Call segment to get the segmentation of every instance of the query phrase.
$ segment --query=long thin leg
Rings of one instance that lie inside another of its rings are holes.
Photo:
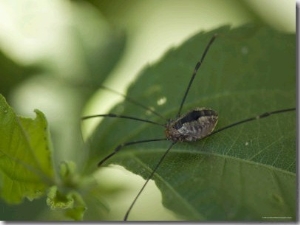
[[[110,113],[108,114],[99,114],[95,115],[85,116],[80,119],[84,120],[94,118],[100,117],[104,117],[121,118],[130,119],[132,120],[145,122],[153,124],[158,125],[165,127],[165,125],[164,124],[156,123],[156,122],[144,119],[142,119],[130,116],[123,115],[119,115]]]
[[[177,115],[177,117],[179,117],[181,113],[182,108],[186,99],[188,93],[195,77],[197,73],[197,72],[201,65],[210,47],[214,41],[218,34],[215,34],[211,39],[206,47],[206,48],[200,60],[196,65],[193,73],[186,90],[183,98],[180,105]]]
[[[154,174],[157,170],[160,165],[168,153],[171,149],[177,142],[172,142],[168,149],[165,152],[155,167],[152,171],[150,175],[147,179],[143,186],[138,193],[128,209],[123,220],[126,221],[127,221],[128,216],[130,212],[140,195],[143,191],[149,181],[153,176]]]
[[[151,112],[157,116],[165,120],[167,120],[166,118],[154,110],[149,107],[146,106],[130,97],[116,91],[112,89],[102,85],[101,87],[100,85],[100,88],[110,91],[116,94],[121,96],[126,100],[129,102],[130,102],[141,107],[142,108]]]
[[[159,139],[154,139],[142,140],[130,142],[124,143],[117,146],[112,153],[108,155],[98,163],[98,167],[100,167],[103,163],[114,155],[122,149],[123,147],[136,144],[149,142],[162,141],[167,140],[166,138],[163,138]]]
[[[288,109],[284,109],[270,112],[266,112],[260,115],[243,120],[239,121],[224,127],[217,130],[213,132],[209,135],[207,136],[210,136],[214,134],[218,133],[224,130],[241,124],[255,120],[261,119],[265,118],[274,114],[284,113],[287,112],[294,111],[297,109],[295,108],[290,108]]]

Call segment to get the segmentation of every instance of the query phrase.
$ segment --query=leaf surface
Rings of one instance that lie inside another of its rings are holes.
[[[163,196],[163,205],[179,214],[186,220],[197,220],[220,221],[224,220],[265,221],[275,220],[274,217],[282,217],[288,220],[294,220],[296,215],[296,113],[292,111],[245,123],[193,143],[176,143],[153,177]],[[267,112],[296,107],[295,48],[295,35],[280,33],[264,26],[248,25],[235,29],[222,27],[212,31],[195,35],[178,47],[172,49],[157,63],[146,67],[128,90],[128,96],[154,109],[168,119],[175,119],[182,98],[196,63],[200,58],[209,40],[216,33],[220,34],[213,44],[200,68],[185,102],[182,113],[197,107],[213,108],[219,115],[218,129],[238,121]],[[91,139],[90,165],[96,168],[97,163],[116,148],[118,144],[132,141],[164,137],[164,128],[162,127],[130,120],[106,118],[99,126]],[[105,163],[119,164],[146,179],[170,144],[169,140],[128,146]],[[165,124],[167,122],[149,112],[127,101],[113,108],[112,113],[134,116]]]
[[[37,116],[35,119],[25,118],[17,116],[6,102],[3,96],[0,96],[0,168],[1,190],[1,197],[9,203],[20,203],[24,197],[31,199],[37,198],[44,194],[44,191],[53,180],[53,171],[51,157],[51,146],[49,146],[49,140],[48,125],[43,113],[37,110],[35,111]]]

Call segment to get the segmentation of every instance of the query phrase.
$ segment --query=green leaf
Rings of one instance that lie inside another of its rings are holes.
[[[81,195],[76,192],[74,192],[73,191],[72,196],[74,200],[74,203],[72,208],[67,209],[65,215],[75,220],[79,221],[83,220],[84,212],[85,212],[87,208],[84,201],[83,200],[81,196]]]
[[[171,150],[153,177],[162,194],[164,206],[180,215],[185,220],[218,221],[238,220],[249,221],[296,220],[296,120],[295,111],[275,115],[239,125],[193,143],[177,143]],[[241,120],[271,111],[296,107],[295,50],[295,34],[283,34],[264,26],[248,25],[234,29],[224,27],[208,32],[195,35],[178,47],[170,50],[159,62],[144,69],[136,81],[129,88],[128,95],[160,113],[167,119],[174,119],[194,68],[210,39],[216,33],[220,34],[213,44],[200,68],[185,102],[182,113],[197,107],[205,107],[215,109],[219,115],[218,129]],[[98,162],[115,149],[118,144],[132,141],[165,137],[162,127],[130,120],[106,118],[99,126],[90,141],[91,145],[90,164],[95,169]],[[108,161],[106,165],[113,163],[121,165],[146,179],[170,144],[169,140],[128,146],[124,148]],[[167,123],[150,112],[126,101],[111,110],[115,113],[134,116],[162,123]]]
[[[70,194],[68,195],[66,195],[62,193],[59,191],[58,190],[56,186],[54,186],[49,189],[49,191],[47,201],[47,206],[48,204],[51,208],[52,209],[57,209],[57,208],[61,209],[65,209],[70,208],[73,206],[74,202],[74,200]]]
[[[62,192],[58,190],[56,186],[54,186],[50,188],[47,199],[47,203],[54,211],[54,209],[58,210],[60,209],[65,210],[65,214],[66,216],[75,220],[82,220],[86,207],[85,203],[80,195],[80,194],[73,190],[66,193],[62,193]]]
[[[13,110],[6,102],[3,96],[0,95],[0,171],[1,193],[2,198],[9,203],[20,203],[24,196],[31,200],[39,197],[44,194],[45,189],[53,182],[53,172],[51,154],[51,148],[49,139],[48,126],[46,119],[42,112],[35,110],[37,117],[33,119],[16,116]]]

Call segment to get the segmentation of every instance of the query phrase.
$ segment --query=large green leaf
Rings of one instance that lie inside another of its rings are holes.
[[[45,191],[48,186],[53,183],[53,175],[51,148],[49,140],[48,125],[46,120],[42,112],[36,110],[37,117],[34,119],[20,117],[15,114],[10,106],[6,102],[3,96],[0,95],[0,169],[1,197],[9,203],[20,203],[24,197],[31,199],[37,198],[44,194]]]
[[[187,220],[208,220],[212,221],[231,220],[270,221],[294,220],[296,215],[296,120],[295,111],[292,111],[245,123],[199,141],[191,143],[176,143],[153,177],[163,196],[163,204]],[[192,86],[183,108],[183,113],[196,107],[208,107],[217,111],[219,115],[218,129],[237,121],[269,111],[295,107],[296,103],[295,76],[295,35],[279,33],[267,27],[250,25],[235,29],[225,27],[209,32],[195,35],[180,46],[169,51],[159,62],[144,69],[136,81],[129,88],[128,95],[159,112],[166,118],[174,118],[178,111],[179,105],[195,65],[213,34],[220,33],[209,51]],[[164,137],[164,128],[131,120],[106,118],[99,126],[90,141],[91,149],[89,165],[96,168],[97,162],[111,152],[119,144],[131,141]],[[170,144],[168,141],[128,146],[106,162],[106,165],[113,163],[122,165],[129,170],[142,176],[146,179]],[[115,107],[113,112],[157,121],[163,123],[167,122],[127,101]]]

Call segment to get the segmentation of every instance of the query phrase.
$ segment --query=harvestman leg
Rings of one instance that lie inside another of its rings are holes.
[[[177,118],[180,117],[181,111],[189,91],[195,77],[206,55],[207,54],[210,47],[216,38],[218,34],[214,34],[214,35],[210,40],[204,51],[204,52],[201,57],[200,61],[198,61],[195,67],[191,78],[188,84],[187,88],[185,92],[182,100],[177,114]],[[124,221],[126,221],[130,212],[138,198],[142,192],[149,181],[153,176],[160,165],[166,156],[167,154],[171,149],[177,142],[175,141],[173,141],[169,148],[168,148],[159,161],[155,167],[150,175],[145,182],[142,188],[137,195],[127,211],[125,217],[124,216]]]

